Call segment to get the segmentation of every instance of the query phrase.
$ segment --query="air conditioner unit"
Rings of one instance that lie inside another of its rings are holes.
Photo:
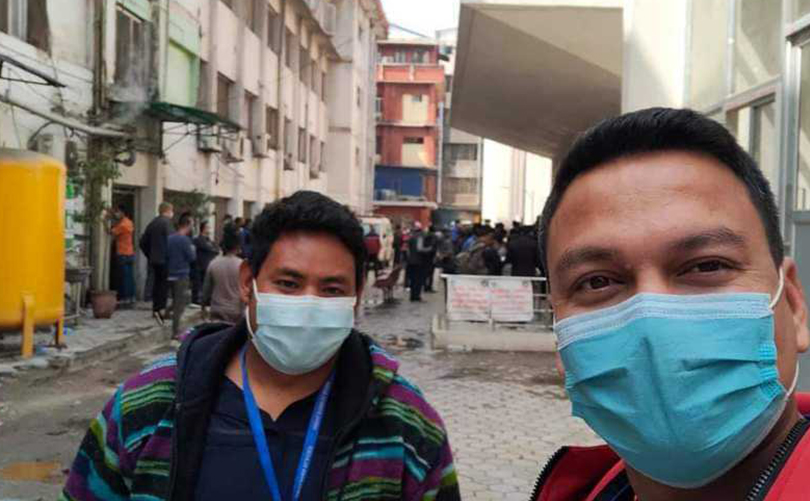
[[[254,136],[252,140],[252,149],[254,157],[267,157],[268,153],[271,148],[271,142],[272,138],[271,134],[267,133],[262,133]]]
[[[244,157],[244,138],[241,132],[238,133],[234,139],[226,139],[224,148],[225,152],[225,159],[226,163],[235,163],[242,162]]]
[[[223,148],[222,143],[222,139],[217,128],[212,128],[210,132],[203,135],[198,135],[198,150],[207,153],[217,153],[222,152]]]

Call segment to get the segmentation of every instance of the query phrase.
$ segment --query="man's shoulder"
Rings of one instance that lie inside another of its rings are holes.
[[[169,404],[173,399],[177,373],[177,357],[175,353],[160,358],[150,364],[140,372],[123,383],[121,390],[122,403],[137,398],[142,394],[149,393],[149,400],[154,403],[168,398]]]
[[[424,443],[425,441],[437,447],[441,447],[446,440],[447,435],[444,423],[439,414],[427,400],[421,389],[405,377],[398,373],[398,361],[381,347],[372,343],[369,347],[373,365],[373,377],[384,384],[385,388],[380,396],[377,406],[381,418],[395,420],[403,424],[409,435],[405,437]]]

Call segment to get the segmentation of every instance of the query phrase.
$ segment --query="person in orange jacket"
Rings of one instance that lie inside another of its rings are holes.
[[[810,445],[808,396],[795,393],[799,372],[798,356],[809,348],[808,311],[796,263],[785,254],[775,198],[760,168],[721,124],[690,110],[652,108],[605,120],[581,135],[561,164],[541,220],[540,247],[549,280],[559,355],[574,416],[582,418],[608,445],[593,448],[571,447],[560,449],[543,469],[531,499],[542,501],[605,501],[810,500]]]

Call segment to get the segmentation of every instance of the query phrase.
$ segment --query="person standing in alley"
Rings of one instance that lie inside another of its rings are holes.
[[[134,225],[131,219],[127,215],[123,206],[119,205],[112,213],[114,223],[110,230],[111,235],[115,238],[116,254],[115,267],[116,265],[116,275],[119,279],[118,301],[120,305],[131,305],[135,300],[135,290],[134,267],[135,256],[133,236],[134,232]]]
[[[184,213],[179,220],[177,231],[168,238],[167,266],[168,272],[168,281],[171,286],[173,295],[172,312],[172,330],[174,338],[179,335],[182,317],[188,301],[191,268],[196,259],[196,251],[193,241],[189,236],[192,226],[192,216],[188,213]]]
[[[431,242],[427,235],[423,232],[421,222],[415,221],[408,242],[407,264],[408,263],[406,280],[410,286],[410,301],[421,301],[421,294],[425,283],[427,271],[427,262],[432,255],[432,251]]]
[[[153,278],[152,283],[153,316],[160,326],[165,325],[165,313],[168,291],[168,274],[167,265],[168,239],[173,230],[172,218],[174,217],[173,206],[170,202],[162,202],[159,207],[159,215],[150,222],[140,239],[139,246],[141,250],[147,258]]]
[[[201,293],[201,302],[204,317],[208,317],[212,320],[235,324],[241,319],[243,306],[240,297],[239,269],[243,260],[239,257],[240,251],[238,234],[230,228],[224,232],[222,241],[223,255],[215,258],[208,267]]]
[[[200,231],[198,236],[194,240],[194,244],[197,258],[193,265],[191,278],[192,286],[192,304],[200,304],[200,295],[203,285],[209,264],[220,254],[220,247],[211,239],[211,230],[210,225],[207,221],[203,221],[199,226]]]
[[[373,225],[370,225],[368,234],[364,238],[367,254],[367,270],[373,270],[376,277],[380,267],[379,260],[379,254],[381,250],[381,240]]]
[[[401,226],[399,224],[395,227],[393,239],[394,257],[394,264],[397,265],[401,264],[402,260],[402,256],[403,234]]]
[[[540,262],[539,247],[536,236],[532,231],[532,227],[524,226],[518,226],[513,228],[513,233],[507,244],[507,251],[506,262],[512,265],[511,275],[521,277],[536,277]]]
[[[433,286],[436,265],[437,251],[439,236],[435,227],[430,225],[428,232],[425,236],[424,246],[425,250],[424,252],[423,261],[425,279],[424,284],[424,291],[430,293],[435,293]]]
[[[245,259],[249,259],[252,253],[252,235],[251,233],[253,221],[249,218],[244,220],[240,228],[239,237],[239,241],[242,255]]]

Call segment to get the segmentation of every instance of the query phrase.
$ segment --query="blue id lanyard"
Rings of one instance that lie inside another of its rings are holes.
[[[247,343],[241,351],[241,357],[243,392],[248,417],[259,458],[267,483],[270,489],[273,501],[283,501],[275,472],[259,410],[249,383],[246,362]],[[334,383],[335,374],[334,370],[319,392],[309,423],[303,448],[295,476],[292,499],[297,501],[300,497],[304,482],[311,465],[319,433],[325,412],[326,405]]]

